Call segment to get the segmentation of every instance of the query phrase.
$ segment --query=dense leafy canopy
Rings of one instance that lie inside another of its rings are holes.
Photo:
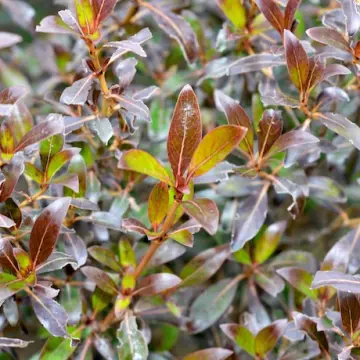
[[[226,0],[53,0],[38,2],[27,0],[0,0],[0,22],[8,18],[0,32],[0,360],[23,359],[191,360],[262,359],[358,359],[360,352],[360,214],[359,210],[360,128],[360,4],[355,0],[324,1]]]

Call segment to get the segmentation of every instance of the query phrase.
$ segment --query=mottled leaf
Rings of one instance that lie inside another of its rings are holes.
[[[142,333],[138,328],[136,321],[136,318],[132,315],[126,312],[124,319],[121,323],[119,328],[117,332],[117,337],[119,341],[118,352],[119,359],[128,360],[146,360],[148,357],[149,351],[144,337]]]
[[[192,157],[201,140],[202,134],[202,128],[200,114],[200,110],[196,96],[190,85],[186,85],[182,90],[179,95],[172,119],[167,142],[168,157],[175,177],[178,182],[190,164]]]

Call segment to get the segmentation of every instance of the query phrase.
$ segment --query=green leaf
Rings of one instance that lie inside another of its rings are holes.
[[[229,286],[232,279],[224,279],[209,287],[195,300],[191,306],[189,316],[190,319],[187,325],[189,332],[195,334],[204,331],[218,320],[228,308],[231,304],[234,298],[237,288],[236,284]]]
[[[31,163],[27,163],[29,162],[25,163],[25,167],[24,174],[29,177],[33,180],[39,184],[41,184],[43,181],[43,174],[36,166]]]
[[[125,238],[122,238],[119,242],[119,255],[121,266],[125,268],[132,267],[136,267],[136,259],[134,251],[131,244],[129,240]]]
[[[63,134],[59,134],[52,136],[40,142],[40,154],[41,162],[43,170],[46,170],[48,164],[52,157],[56,154],[62,150],[64,143],[64,138]]]
[[[118,167],[122,169],[127,170],[134,171],[149,176],[153,177],[169,185],[173,186],[173,183],[168,174],[166,170],[153,156],[146,152],[138,149],[134,149],[128,151],[124,153],[119,162]]]
[[[73,343],[72,339],[66,339],[59,337],[50,337],[45,344],[41,352],[39,360],[68,360],[75,351],[78,346],[71,344]],[[70,335],[76,338],[80,338],[81,334],[81,330],[75,329],[69,331]]]
[[[27,277],[32,270],[33,266],[32,261],[28,253],[20,248],[14,248],[13,251],[14,256],[17,262],[20,273],[23,277]]]
[[[71,148],[62,151],[58,153],[53,156],[48,164],[46,172],[46,177],[49,182],[55,174],[68,162],[75,156],[79,154],[80,150],[81,149],[75,148]]]
[[[152,334],[150,348],[158,352],[170,351],[176,344],[178,340],[180,334],[180,330],[177,326],[170,324],[164,323],[160,323],[152,328]]]
[[[255,353],[263,357],[264,356],[275,347],[277,342],[286,330],[287,324],[287,319],[278,320],[266,327],[261,330],[257,335],[255,339]]]
[[[188,179],[200,176],[206,173],[227,157],[240,142],[244,137],[248,129],[242,127],[231,125],[225,125],[216,128],[207,134],[200,143],[195,152],[190,163],[188,173]]]
[[[275,223],[268,227],[261,235],[261,236],[255,239],[254,257],[255,263],[261,264],[267,260],[273,253],[276,249],[280,240],[283,235],[287,225],[285,221],[280,221],[282,222]]]
[[[141,331],[139,331],[137,326],[136,319],[131,313],[127,312],[125,315],[124,319],[121,323],[119,328],[117,332],[117,337],[119,341],[118,352],[119,359],[124,360],[147,360],[149,353],[148,348],[144,337]]]
[[[87,171],[85,163],[83,158],[81,155],[77,155],[72,158],[67,172],[69,175],[73,174],[77,175],[79,182],[79,191],[75,194],[72,190],[68,189],[64,189],[64,193],[67,197],[72,195],[74,197],[81,198],[85,197],[87,186]]]
[[[112,251],[106,248],[99,246],[93,246],[87,249],[89,253],[95,260],[117,272],[121,272],[121,268],[120,264],[115,255]]]
[[[155,231],[156,231],[163,220],[167,214],[168,210],[169,200],[169,196],[168,185],[160,181],[157,185],[155,185],[150,194],[148,202],[148,216],[151,223]]]
[[[91,0],[75,0],[75,6],[78,22],[82,30],[83,34],[87,35],[93,40],[97,40],[100,36],[99,32],[97,28],[98,24],[96,20],[96,16]]]
[[[240,30],[244,28],[247,22],[247,16],[245,7],[243,6],[243,2],[240,0],[217,0],[218,5],[224,13],[226,17],[230,20],[237,29]]]
[[[236,324],[223,324],[219,326],[221,329],[227,336],[248,353],[253,356],[255,355],[255,336],[244,326]]]
[[[317,292],[311,289],[312,279],[313,281],[313,275],[303,269],[294,267],[286,267],[281,269],[277,270],[277,273],[290,283],[292,286],[306,296],[310,297],[311,299],[316,300],[317,298]]]
[[[248,251],[243,248],[242,248],[233,253],[232,254],[232,258],[238,262],[247,265],[251,265],[252,263],[252,261]]]
[[[115,295],[118,291],[117,286],[114,281],[107,273],[102,270],[95,267],[90,266],[86,266],[81,268],[81,272],[91,281],[95,283],[100,289],[107,293],[111,295]]]

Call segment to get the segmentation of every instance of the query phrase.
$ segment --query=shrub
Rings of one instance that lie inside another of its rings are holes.
[[[327,3],[293,0],[278,3],[273,0],[159,1],[76,0],[56,1],[49,9],[21,0],[0,0],[3,12],[14,21],[0,35],[0,234],[0,349],[0,360],[29,359],[212,360],[235,359],[356,359],[360,353],[360,235],[358,182],[360,141],[359,114],[360,12],[354,0]],[[51,15],[38,19],[47,9]]]

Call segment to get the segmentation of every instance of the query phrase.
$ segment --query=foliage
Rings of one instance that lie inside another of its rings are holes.
[[[48,8],[23,0],[0,0],[1,18],[11,19],[0,35],[0,360],[17,359],[200,360],[251,359],[357,359],[360,354],[360,223],[359,219],[360,117],[360,5],[354,0],[319,2],[312,1],[236,0],[53,0]]]

